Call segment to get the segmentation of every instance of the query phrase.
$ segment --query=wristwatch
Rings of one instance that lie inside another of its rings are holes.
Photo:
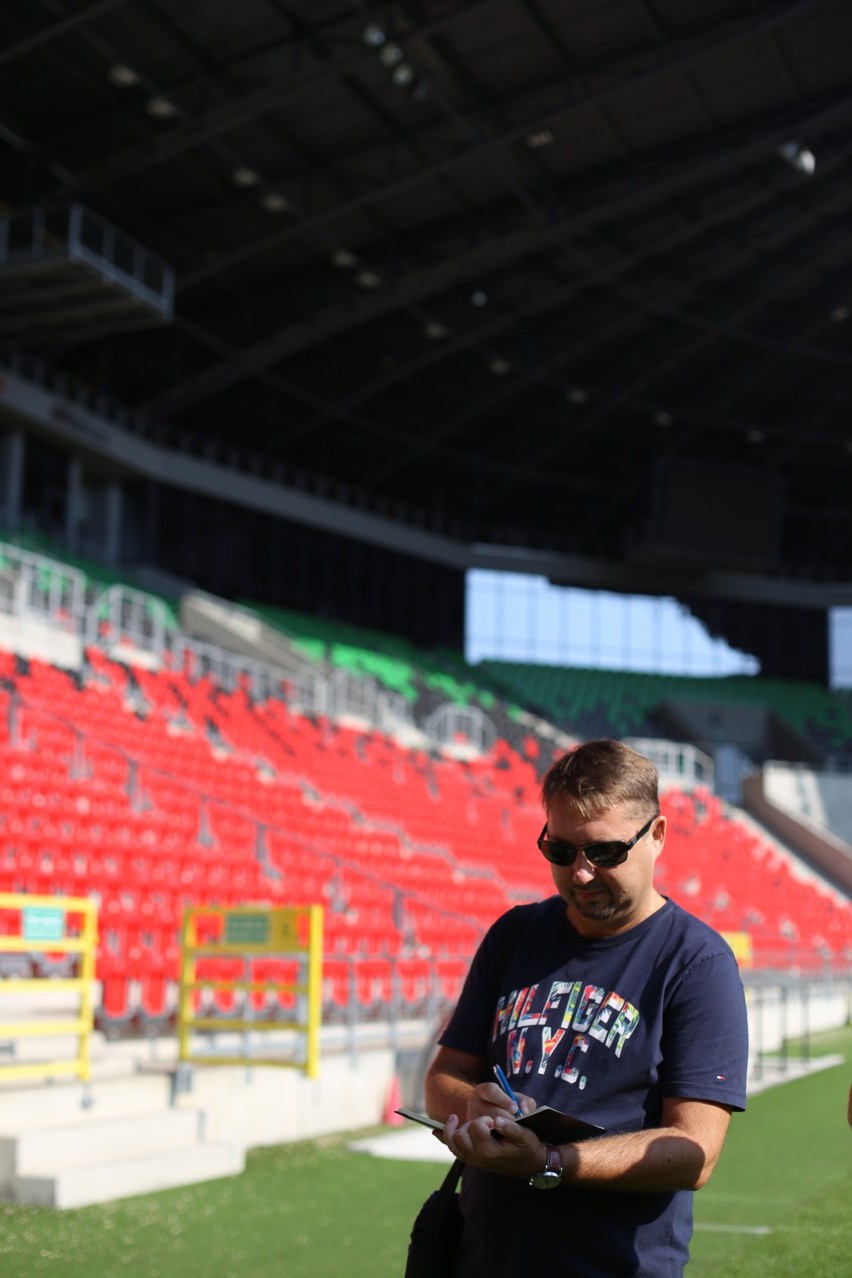
[[[537,1189],[549,1189],[558,1187],[561,1182],[563,1173],[563,1166],[560,1152],[558,1147],[547,1144],[545,1147],[547,1152],[545,1167],[530,1178],[529,1185]]]

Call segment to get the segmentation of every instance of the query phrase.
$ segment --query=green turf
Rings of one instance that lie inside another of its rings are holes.
[[[243,1176],[68,1212],[0,1205],[0,1274],[5,1278],[115,1278],[334,1278],[373,1278],[402,1274],[409,1229],[418,1206],[443,1175],[439,1164],[400,1163],[349,1151],[346,1136],[253,1151]],[[841,1278],[852,1273],[852,1133],[846,1124],[846,1102],[852,1075],[852,1028],[812,1039],[813,1054],[843,1053],[847,1063],[754,1096],[745,1115],[735,1116],[723,1156],[709,1185],[696,1196],[696,1226],[688,1278]]]
[[[5,1278],[26,1278],[41,1274],[65,1278],[264,1278],[317,1278],[345,1273],[348,1278],[372,1278],[379,1274],[403,1274],[406,1240],[415,1208],[441,1177],[436,1164],[404,1164],[349,1152],[342,1137],[251,1151],[243,1176],[62,1213],[0,1204],[0,1273]]]
[[[688,1278],[780,1278],[789,1274],[802,1278],[841,1278],[852,1273],[852,1133],[846,1121],[846,1107],[852,1076],[852,1028],[813,1037],[810,1048],[813,1055],[843,1054],[845,1063],[753,1096],[744,1115],[734,1115],[723,1155],[708,1186],[695,1197],[695,1232]],[[766,1234],[744,1232],[764,1229]]]

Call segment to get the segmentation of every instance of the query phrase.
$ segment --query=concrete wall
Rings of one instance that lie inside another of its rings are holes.
[[[7,650],[48,662],[66,669],[79,669],[82,661],[83,642],[77,635],[63,632],[55,626],[28,617],[0,614],[0,644]]]
[[[773,764],[743,779],[743,799],[745,808],[780,838],[809,861],[813,867],[848,892],[852,893],[852,851],[846,843],[798,809],[786,805],[793,803],[793,788],[789,781],[785,782],[777,770],[783,771],[783,765]],[[774,773],[771,790],[767,780]]]
[[[381,1123],[396,1071],[395,1053],[388,1048],[378,1048],[323,1057],[319,1079],[310,1080],[300,1071],[288,1068],[200,1067],[193,1071],[191,1089],[177,1096],[177,1106],[204,1111],[206,1139],[231,1142],[248,1148],[289,1142],[331,1133],[343,1132]]]
[[[764,767],[764,789],[767,799],[779,806],[795,812],[816,825],[825,828],[847,843],[852,843],[852,773],[817,772],[811,769],[772,762]]]
[[[782,980],[775,984],[747,985],[751,1066],[755,1069],[760,1053],[780,1051],[786,1039],[801,1038],[848,1024],[852,1018],[852,979],[846,981],[829,984],[824,987],[801,986]]]

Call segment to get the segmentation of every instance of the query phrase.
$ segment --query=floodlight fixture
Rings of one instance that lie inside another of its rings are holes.
[[[778,155],[794,168],[808,176],[813,175],[816,165],[815,156],[811,150],[802,146],[801,142],[794,140],[790,140],[781,144],[777,149]]]
[[[391,68],[397,66],[405,57],[402,49],[398,44],[390,42],[383,45],[380,50],[378,56],[379,61],[384,67]]]
[[[362,41],[368,48],[379,49],[385,42],[386,38],[386,34],[383,28],[377,23],[368,23],[365,27],[362,33]]]
[[[138,73],[128,66],[124,64],[115,64],[109,69],[108,76],[109,81],[118,87],[132,87],[139,83],[140,77]]]
[[[401,88],[408,87],[413,81],[415,77],[415,73],[413,68],[409,62],[402,61],[393,70],[391,76],[391,80],[394,85]]]
[[[526,139],[526,144],[530,149],[535,150],[544,148],[550,145],[554,142],[554,135],[550,129],[542,129],[529,134]]]
[[[168,99],[159,95],[155,95],[148,100],[146,107],[148,112],[152,117],[160,119],[170,119],[177,115],[177,107]]]
[[[349,249],[341,248],[334,251],[330,259],[332,265],[339,269],[347,269],[351,268],[355,265],[357,260],[355,255]]]
[[[250,168],[241,166],[234,169],[231,174],[231,179],[234,185],[240,188],[249,188],[259,185],[260,178],[257,172]]]
[[[260,203],[264,210],[270,213],[279,213],[286,212],[290,207],[289,201],[281,193],[274,191],[268,191],[263,194]]]

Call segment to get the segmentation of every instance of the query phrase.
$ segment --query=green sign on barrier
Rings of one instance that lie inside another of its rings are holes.
[[[231,945],[268,945],[269,939],[270,922],[268,912],[253,914],[226,914],[225,943]]]
[[[51,907],[33,907],[23,908],[23,938],[35,942],[61,941],[64,937],[65,913],[63,909]]]

